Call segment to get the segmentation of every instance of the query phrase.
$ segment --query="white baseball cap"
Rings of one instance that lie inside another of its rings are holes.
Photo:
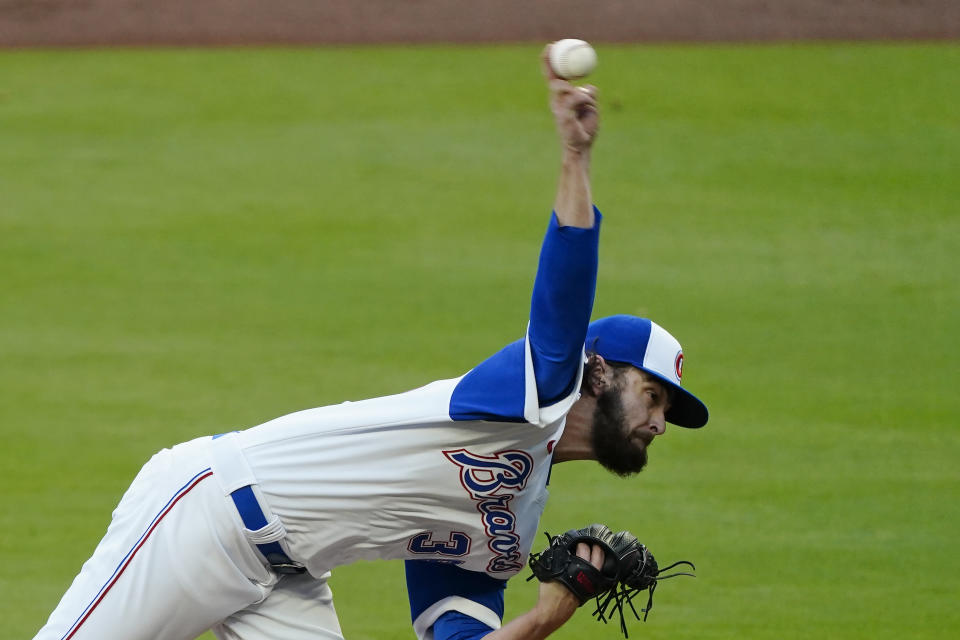
[[[706,405],[681,386],[683,363],[683,352],[680,344],[669,332],[650,320],[629,315],[615,315],[590,322],[584,349],[602,356],[605,360],[630,364],[653,376],[673,390],[674,394],[670,409],[665,414],[666,421],[682,427],[697,428],[705,426],[709,416]]]

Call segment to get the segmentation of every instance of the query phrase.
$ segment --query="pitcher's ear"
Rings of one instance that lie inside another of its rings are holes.
[[[592,354],[588,359],[586,365],[584,390],[592,396],[597,397],[611,384],[611,368],[601,356],[597,354]]]

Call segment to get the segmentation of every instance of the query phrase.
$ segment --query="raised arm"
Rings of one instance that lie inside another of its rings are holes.
[[[562,399],[571,392],[579,369],[583,342],[591,314],[595,290],[598,257],[599,215],[593,207],[589,175],[591,148],[598,132],[599,113],[594,86],[577,87],[555,75],[548,62],[549,44],[542,54],[542,66],[550,92],[550,104],[561,145],[561,167],[554,209],[555,217],[551,222],[544,241],[532,298],[529,334],[540,407],[547,406]]]
[[[546,45],[541,58],[543,72],[550,88],[550,104],[557,130],[562,146],[562,164],[554,209],[560,225],[587,228],[595,226],[589,178],[590,152],[598,131],[599,115],[596,99],[596,88],[591,85],[577,87],[556,75],[548,62],[550,45]]]
[[[579,88],[555,75],[546,63],[550,45],[543,53],[543,67],[550,94],[550,103],[561,145],[561,167],[553,215],[543,242],[532,296],[528,334],[539,408],[548,407],[570,397],[580,369],[584,341],[591,314],[596,284],[600,214],[592,205],[589,177],[590,151],[598,129],[599,114],[594,87]],[[536,421],[528,410],[532,401],[523,382],[525,371],[524,341],[518,341],[490,357],[465,375],[452,394],[449,413],[454,420],[525,419]]]

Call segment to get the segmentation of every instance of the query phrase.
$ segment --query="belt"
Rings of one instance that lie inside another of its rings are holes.
[[[268,525],[267,520],[250,485],[234,490],[230,495],[240,515],[245,527],[252,531],[260,530]],[[279,574],[299,574],[305,572],[305,567],[299,563],[292,561],[284,551],[278,541],[274,541],[255,545],[268,562],[273,570]]]
[[[279,542],[285,535],[285,530],[281,521],[261,505],[253,489],[256,480],[243,455],[234,440],[231,433],[214,435],[212,439],[217,442],[211,450],[214,475],[222,485],[225,494],[230,495],[245,527],[248,540],[259,550],[273,570],[279,574],[299,574],[307,571],[303,565],[290,559],[283,549]]]

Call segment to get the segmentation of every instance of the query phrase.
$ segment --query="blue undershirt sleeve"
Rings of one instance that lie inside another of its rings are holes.
[[[506,581],[488,576],[487,574],[464,570],[453,564],[422,560],[406,560],[405,566],[408,594],[414,627],[433,628],[433,640],[471,640],[487,634],[497,626],[504,615],[504,592]]]
[[[534,284],[528,330],[538,403],[541,408],[554,404],[570,394],[578,376],[583,346],[591,314],[596,284],[599,232],[602,216],[595,208],[596,221],[592,229],[561,226],[553,213],[542,245],[537,275]],[[458,384],[451,395],[449,414],[453,420],[493,420],[503,422],[521,422],[525,420],[526,391],[525,386],[526,343],[521,339],[507,346],[468,372]]]
[[[484,623],[457,611],[449,611],[441,616],[433,625],[433,640],[478,640],[495,630]]]
[[[592,311],[597,279],[599,231],[603,217],[594,206],[595,224],[591,229],[560,226],[555,213],[551,217],[542,247],[532,296],[529,331],[530,344],[540,406],[549,406],[571,393],[579,370],[584,342]]]

